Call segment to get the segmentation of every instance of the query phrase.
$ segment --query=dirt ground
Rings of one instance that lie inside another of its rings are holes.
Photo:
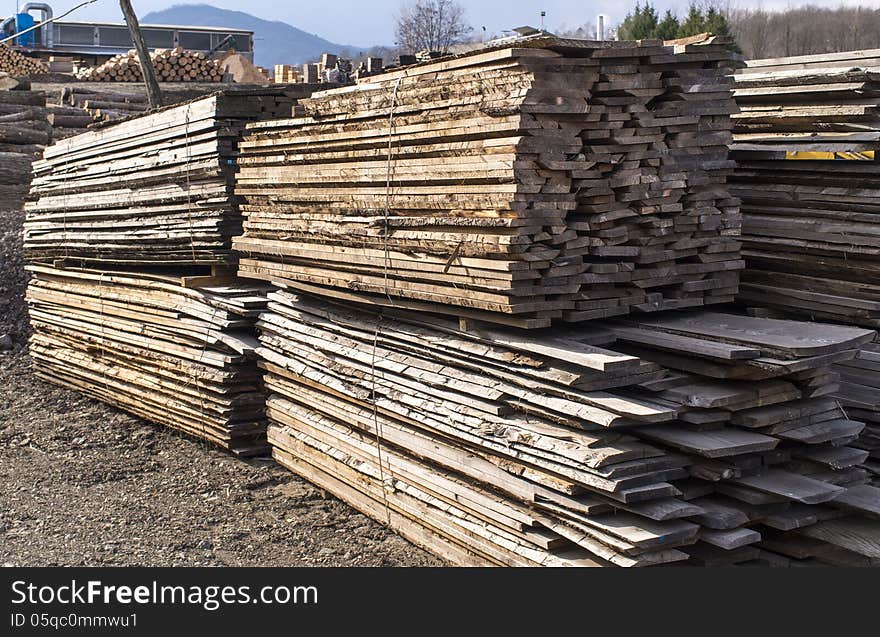
[[[0,350],[0,566],[91,565],[202,566],[418,566],[441,565],[440,561],[266,458],[243,461],[209,445],[34,378],[26,351],[27,319],[24,297],[25,278],[20,251],[21,212],[0,212],[0,339],[5,333],[12,337],[12,350]]]

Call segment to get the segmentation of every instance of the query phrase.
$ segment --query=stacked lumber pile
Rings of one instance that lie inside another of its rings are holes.
[[[34,165],[33,197],[37,200],[28,204],[24,243],[29,260],[47,261],[65,259],[95,263],[162,264],[222,264],[234,260],[229,250],[232,236],[240,232],[241,220],[232,192],[237,139],[247,122],[291,112],[293,101],[292,93],[281,89],[231,90],[114,124],[60,141],[46,150],[45,158]]]
[[[738,164],[730,190],[743,200],[743,254],[748,268],[743,272],[739,301],[748,306],[787,315],[877,328],[880,324],[880,170],[865,152],[880,150],[880,74],[868,68],[824,67],[819,60],[794,58],[767,71],[751,67],[748,74],[737,76],[736,97],[742,112],[736,118],[734,154]],[[880,461],[880,362],[876,345],[866,346],[855,359],[837,368],[844,379],[836,396],[847,410],[869,424],[860,445],[872,451],[875,472]]]
[[[870,456],[864,465],[871,471],[874,483],[880,486],[880,335],[873,342],[862,346],[854,359],[836,365],[835,370],[841,375],[840,388],[835,394],[835,398],[851,417],[864,421],[866,426],[855,445],[869,452]]]
[[[777,71],[796,71],[812,69],[843,68],[850,69],[856,67],[880,67],[880,49],[869,49],[867,50],[860,50],[787,57],[779,58],[767,58],[747,60],[741,73],[763,73]]]
[[[76,390],[147,419],[203,438],[242,455],[265,453],[265,404],[255,356],[255,317],[266,305],[266,286],[240,280],[231,267],[230,237],[241,226],[232,188],[236,144],[246,122],[291,112],[297,91],[279,90],[229,90],[113,124],[56,143],[37,166],[25,226],[24,249],[31,273],[27,294],[33,333],[29,348],[39,378]]]
[[[693,560],[713,566],[758,559],[774,564],[806,559],[833,564],[880,564],[880,522],[880,489],[870,484],[873,468],[858,438],[864,426],[834,398],[840,380],[834,364],[848,363],[876,334],[860,328],[701,312],[615,321],[611,328],[618,340],[615,349],[662,365],[674,372],[662,380],[640,384],[659,402],[678,410],[678,422],[635,429],[633,434],[689,455],[689,472],[702,483],[677,483],[684,493],[709,492],[687,500],[706,509],[705,514],[692,519],[712,530],[701,535],[701,543],[689,551]],[[818,523],[824,530],[821,534],[812,527]]]
[[[0,72],[5,72],[12,76],[21,76],[23,77],[48,73],[48,66],[42,61],[21,54],[13,50],[5,44],[0,44]]]
[[[686,475],[683,457],[640,442],[617,427],[673,419],[674,410],[607,391],[660,375],[660,368],[572,339],[537,339],[521,333],[460,333],[454,321],[413,314],[385,318],[367,309],[356,309],[283,291],[270,294],[269,311],[260,317],[260,356],[268,392],[269,440],[277,461],[402,534],[406,538],[458,564],[630,566],[679,561],[688,557],[678,547],[695,542],[700,527],[679,518],[699,511],[676,498],[670,479]]]
[[[860,520],[864,510],[880,514],[880,490],[865,493],[862,451],[845,446],[861,429],[822,395],[830,382],[826,360],[853,357],[857,346],[873,336],[867,329],[823,327],[821,336],[799,324],[703,313],[696,316],[725,333],[706,339],[692,326],[690,349],[719,357],[705,365],[729,367],[728,374],[717,379],[701,371],[667,374],[658,364],[624,351],[630,344],[606,345],[641,328],[576,328],[543,333],[475,326],[463,332],[456,321],[412,312],[336,303],[289,290],[270,293],[268,311],[259,318],[260,357],[268,392],[269,439],[276,460],[410,539],[457,564],[638,566],[687,560],[701,564],[786,561],[785,552],[758,544],[823,520]],[[719,339],[734,334],[746,343],[725,345]],[[679,342],[678,355],[692,356]]]
[[[273,81],[276,83],[295,83],[301,80],[301,76],[299,70],[290,65],[284,64],[276,64],[274,67]]]
[[[223,75],[221,69],[215,61],[207,58],[203,52],[185,50],[179,47],[174,49],[157,49],[149,54],[156,72],[157,80],[165,82],[221,82]],[[132,49],[126,53],[115,56],[99,66],[79,71],[76,76],[81,80],[111,82],[139,82],[143,79],[136,51]]]
[[[46,118],[45,112],[46,96],[44,92],[30,90],[30,83],[25,79],[13,78],[5,74],[0,74],[0,198],[4,209],[19,208],[29,189],[32,163],[39,157],[52,138],[52,129]]]
[[[235,240],[244,276],[316,287],[329,294],[346,290],[369,300],[394,299],[395,304],[529,327],[544,327],[555,319],[570,321],[731,301],[737,288],[739,212],[724,182],[733,165],[727,158],[732,112],[730,71],[738,64],[722,44],[668,47],[659,42],[603,43],[537,38],[517,46],[477,52],[371,77],[356,86],[323,92],[301,102],[305,117],[253,124],[242,144],[237,193],[244,197],[245,235]]]
[[[255,315],[266,305],[264,289],[232,278],[225,282],[154,274],[136,270],[93,270],[31,265],[27,298],[33,333],[29,351],[37,377],[85,394],[152,421],[210,441],[245,456],[265,452],[264,399],[253,354],[255,341],[252,335]]]
[[[880,325],[880,175],[874,162],[827,159],[787,159],[790,152],[841,153],[880,149],[880,74],[862,69],[812,69],[738,75],[736,96],[743,112],[738,116],[734,151],[739,164],[730,189],[743,200],[743,255],[748,263],[739,297],[744,301],[836,321],[875,327]]]

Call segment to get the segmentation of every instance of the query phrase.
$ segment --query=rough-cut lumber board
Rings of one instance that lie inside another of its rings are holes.
[[[875,520],[868,520],[861,518],[844,518],[846,519],[825,521],[801,530],[800,533],[808,537],[821,540],[850,550],[861,555],[874,559],[880,558],[880,528]]]

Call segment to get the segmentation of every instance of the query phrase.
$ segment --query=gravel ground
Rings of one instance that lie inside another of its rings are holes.
[[[91,399],[37,380],[32,374],[26,349],[27,317],[23,299],[25,280],[20,251],[21,212],[0,212],[0,338],[10,335],[13,349],[0,348],[0,565],[21,566],[83,565],[210,566],[431,566],[441,562],[329,495],[264,458],[245,461],[166,428],[148,423]]]

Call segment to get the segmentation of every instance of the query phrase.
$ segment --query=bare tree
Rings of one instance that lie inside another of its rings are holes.
[[[472,30],[471,26],[466,21],[464,8],[453,0],[417,0],[403,6],[397,19],[396,30],[397,43],[402,51],[413,53],[422,50],[447,52],[452,45],[464,42]]]
[[[772,46],[771,14],[759,8],[755,10],[747,9],[742,10],[738,9],[732,10],[729,16],[736,39],[747,55],[751,58],[763,58],[768,56]]]
[[[844,51],[873,46],[880,38],[880,9],[864,6],[842,6],[834,8],[819,7],[807,4],[782,10],[743,9],[731,9],[729,15],[737,41],[741,46],[746,57],[751,59]]]

